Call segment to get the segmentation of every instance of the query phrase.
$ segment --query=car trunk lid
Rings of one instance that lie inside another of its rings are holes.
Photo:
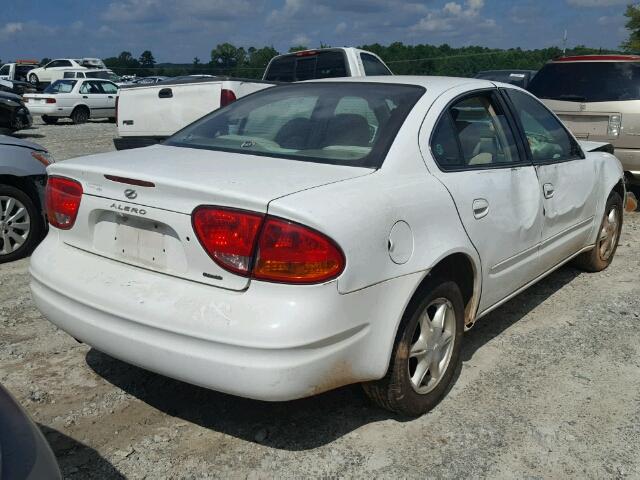
[[[191,223],[191,214],[198,205],[216,205],[265,213],[271,200],[303,190],[368,174],[372,169],[332,165],[196,149],[157,145],[152,147],[98,155],[62,162],[51,168],[49,174],[69,177],[81,181],[84,192],[76,222],[71,230],[60,232],[62,240],[67,244],[128,264],[175,276],[234,290],[244,290],[248,285],[248,279],[222,269],[208,255],[198,242]]]

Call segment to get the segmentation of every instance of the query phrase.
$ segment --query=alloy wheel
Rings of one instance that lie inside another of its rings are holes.
[[[0,196],[0,255],[7,255],[17,250],[24,245],[28,238],[31,231],[31,220],[26,207],[16,198],[9,196]]]
[[[617,243],[619,228],[619,214],[616,206],[612,206],[609,211],[605,213],[599,237],[599,253],[602,260],[607,261],[611,256]]]
[[[408,369],[411,385],[418,394],[426,394],[437,386],[447,369],[453,352],[453,345],[456,332],[456,318],[452,303],[444,298],[438,298],[431,302],[422,312],[417,323],[409,352]]]

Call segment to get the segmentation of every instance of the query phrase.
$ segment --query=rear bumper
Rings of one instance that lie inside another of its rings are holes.
[[[61,107],[55,104],[48,104],[43,105],[28,105],[29,110],[32,115],[45,115],[53,117],[66,117],[70,116],[72,109],[65,107]]]
[[[121,150],[144,147],[152,145],[159,143],[163,141],[169,137],[159,136],[131,136],[129,137],[117,137],[113,139],[114,147],[115,145],[116,150]]]
[[[133,267],[79,250],[59,242],[54,228],[32,256],[30,269],[32,293],[37,306],[50,321],[77,338],[116,358],[186,382],[240,396],[264,400],[286,400],[308,396],[351,383],[381,378],[386,372],[397,325],[411,293],[422,277],[419,273],[398,278],[346,295],[339,294],[335,282],[311,286],[290,286],[254,281],[246,292],[234,292]]]

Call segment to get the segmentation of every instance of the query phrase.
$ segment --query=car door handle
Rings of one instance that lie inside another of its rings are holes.
[[[83,97],[84,99],[88,99],[88,96],[84,95]]]
[[[543,193],[545,198],[548,199],[552,198],[555,192],[553,184],[549,183],[545,183],[543,186]]]
[[[481,198],[474,200],[472,205],[474,218],[479,219],[483,218],[488,214],[489,210],[489,202],[485,199]]]
[[[114,97],[110,95],[111,96],[108,96],[109,99],[113,99]]]
[[[173,98],[172,89],[168,88],[164,88],[159,91],[158,96],[160,98]]]

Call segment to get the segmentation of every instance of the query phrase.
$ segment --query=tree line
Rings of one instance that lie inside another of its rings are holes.
[[[429,75],[472,76],[482,70],[505,69],[526,69],[537,70],[549,60],[563,55],[563,50],[557,47],[529,50],[517,48],[509,49],[494,49],[478,46],[472,46],[455,48],[446,44],[440,45],[419,44],[415,45],[406,45],[401,42],[394,42],[387,46],[376,43],[358,47],[377,54],[385,61],[394,73],[406,75]],[[104,59],[105,64],[117,74],[142,76],[157,75],[175,76],[193,74],[208,74],[260,79],[270,59],[281,53],[272,46],[243,48],[227,43],[222,43],[212,49],[209,61],[203,62],[196,56],[191,63],[156,63],[152,51],[144,51],[137,59],[129,52],[122,52],[118,56]],[[604,53],[620,53],[614,50],[593,49],[583,45],[566,50],[565,55],[578,55]],[[304,44],[289,48],[289,52],[308,49]],[[314,48],[325,48],[330,45],[323,44]]]

